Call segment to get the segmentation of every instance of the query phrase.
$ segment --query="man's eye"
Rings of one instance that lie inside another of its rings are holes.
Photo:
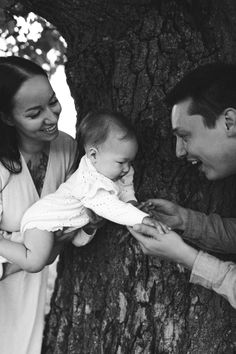
[[[186,134],[185,136],[181,136],[182,140],[185,142],[187,142],[188,138],[188,136]]]

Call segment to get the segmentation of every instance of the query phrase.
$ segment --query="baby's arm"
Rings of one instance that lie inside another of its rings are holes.
[[[87,208],[91,209],[98,215],[113,222],[124,225],[131,226],[141,223],[145,217],[149,216],[129,203],[126,203],[122,201],[114,194],[103,189],[99,189],[96,194],[93,198],[85,198],[83,201],[83,205]]]
[[[4,257],[10,261],[10,262],[18,264],[23,270],[30,272],[38,272],[42,270],[47,263],[50,256],[51,251],[53,247],[54,240],[54,236],[52,232],[44,231],[37,229],[34,229],[25,231],[24,236],[24,244],[20,244],[9,240],[7,240],[1,237],[0,242],[0,255]]]

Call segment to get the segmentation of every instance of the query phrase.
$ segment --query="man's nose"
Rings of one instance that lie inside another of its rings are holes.
[[[187,153],[185,145],[182,139],[177,137],[176,144],[176,154],[177,158],[181,158],[186,156]]]

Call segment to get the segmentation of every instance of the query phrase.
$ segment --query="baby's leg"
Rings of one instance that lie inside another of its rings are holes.
[[[31,272],[37,272],[41,270],[47,263],[54,241],[54,237],[53,233],[37,229],[27,230],[24,235],[24,243],[22,244],[0,237],[0,255],[6,258],[10,262],[18,264],[22,269]]]
[[[26,248],[26,255],[28,266],[28,271],[33,272],[37,272],[41,270],[46,266],[52,250],[54,242],[54,236],[53,232],[51,232],[44,230],[40,230],[35,228],[33,229],[29,229],[24,232],[24,244]]]

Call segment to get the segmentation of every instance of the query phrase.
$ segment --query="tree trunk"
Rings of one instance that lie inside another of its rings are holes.
[[[197,0],[155,0],[118,0],[20,0],[26,10],[35,12],[54,24],[64,37],[68,45],[66,70],[68,81],[78,112],[78,121],[90,109],[96,107],[107,107],[121,111],[136,124],[139,140],[139,152],[135,164],[135,183],[138,200],[144,200],[149,197],[163,197],[192,208],[206,212],[217,212],[225,216],[236,216],[236,186],[234,178],[211,184],[197,174],[196,169],[176,160],[169,118],[170,114],[163,100],[168,90],[189,70],[201,64],[218,60],[236,62],[236,5],[234,0]],[[236,349],[235,325],[236,313],[223,298],[201,287],[188,284],[189,272],[181,272],[176,265],[156,258],[146,257],[141,251],[137,243],[123,227],[108,223],[90,244],[82,248],[68,246],[61,256],[58,269],[59,274],[53,299],[51,312],[47,320],[43,353],[76,354],[189,353],[234,353]]]

